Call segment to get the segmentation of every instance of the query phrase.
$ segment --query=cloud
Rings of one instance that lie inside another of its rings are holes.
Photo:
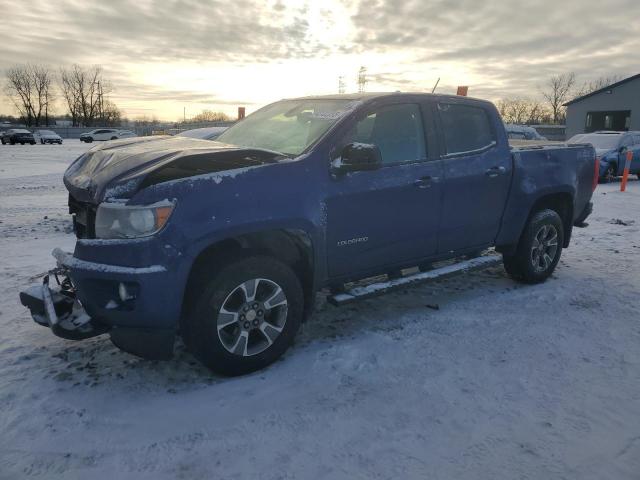
[[[637,53],[640,49],[640,24],[628,20],[640,16],[640,3],[636,0],[610,0],[606,2],[591,0],[560,2],[553,0],[540,0],[536,2],[518,2],[463,0],[406,1],[402,0],[360,0],[352,19],[355,31],[353,49],[357,52],[414,50],[408,68],[415,69],[418,64],[439,66],[453,64],[460,66],[472,76],[483,79],[483,83],[476,86],[475,91],[497,93],[535,94],[537,89],[550,75],[572,71],[586,79],[604,75],[637,73]],[[459,83],[465,83],[465,78],[459,78]]]
[[[430,90],[438,77],[442,77],[438,91],[449,91],[459,84],[471,84],[471,94],[494,99],[509,95],[534,96],[550,75],[574,71],[583,81],[601,76],[638,74],[637,54],[640,49],[640,23],[632,21],[640,16],[639,0],[540,0],[536,2],[506,2],[502,0],[332,0],[206,0],[111,0],[107,2],[88,2],[84,0],[31,0],[25,8],[11,9],[11,16],[2,19],[7,41],[0,42],[0,68],[27,61],[55,65],[76,63],[103,65],[114,86],[114,94],[124,102],[134,103],[142,110],[146,101],[230,105],[257,103],[256,96],[249,95],[246,81],[240,91],[212,91],[161,82],[143,75],[159,66],[199,66],[208,73],[220,66],[232,66],[247,76],[266,71],[259,66],[277,65],[282,74],[264,90],[278,83],[282,92],[305,81],[305,65],[327,65],[327,69],[313,68],[313,75],[321,74],[326,85],[337,85],[337,65],[347,65],[354,77],[358,66],[367,65],[372,89]],[[141,67],[132,74],[131,65]]]

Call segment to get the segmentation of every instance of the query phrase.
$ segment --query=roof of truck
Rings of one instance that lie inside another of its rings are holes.
[[[286,98],[286,100],[294,100],[298,99],[313,100],[343,100],[364,101],[382,97],[395,96],[424,96],[445,99],[467,99],[480,102],[491,103],[489,101],[472,97],[464,97],[456,95],[439,94],[423,92],[367,92],[365,93],[349,93],[341,94],[319,95],[314,95],[303,97],[296,97]]]

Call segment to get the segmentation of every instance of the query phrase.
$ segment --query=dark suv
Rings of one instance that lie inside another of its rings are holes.
[[[19,143],[23,146],[26,142],[34,146],[36,143],[35,138],[31,132],[25,129],[9,129],[2,134],[1,141],[3,145],[8,143],[12,145]]]

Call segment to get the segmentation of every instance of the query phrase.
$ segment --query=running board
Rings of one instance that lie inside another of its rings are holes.
[[[502,263],[502,256],[494,254],[490,254],[448,265],[424,272],[422,272],[387,281],[374,283],[364,286],[356,286],[348,289],[343,292],[332,295],[327,298],[327,301],[333,305],[339,306],[351,303],[366,298],[378,296],[401,288],[443,279],[460,274],[481,270]]]

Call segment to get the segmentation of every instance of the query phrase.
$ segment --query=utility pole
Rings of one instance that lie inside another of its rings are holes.
[[[186,106],[184,106],[183,109],[183,123],[186,123]]]
[[[338,82],[338,86],[339,94],[344,94],[345,92],[345,85],[344,76],[339,76]]]
[[[361,66],[359,70],[357,79],[358,87],[358,92],[363,94],[366,90],[366,85],[367,81],[366,76],[366,67],[362,66]]]

